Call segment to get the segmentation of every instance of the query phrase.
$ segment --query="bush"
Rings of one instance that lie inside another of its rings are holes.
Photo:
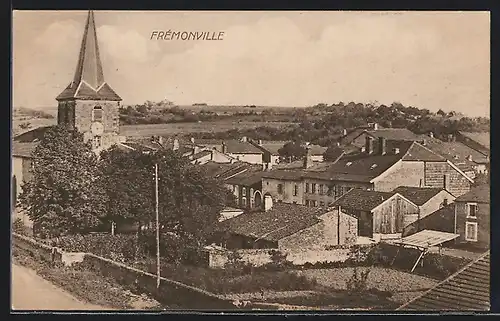
[[[105,234],[100,234],[76,235],[67,236],[52,240],[52,245],[59,247],[68,252],[85,252],[92,253],[96,255],[111,259],[115,261],[124,263],[147,257],[143,246],[139,243],[136,235],[117,235]]]
[[[25,227],[23,222],[22,219],[18,218],[17,217],[13,223],[12,228],[15,233],[21,234],[25,234]]]

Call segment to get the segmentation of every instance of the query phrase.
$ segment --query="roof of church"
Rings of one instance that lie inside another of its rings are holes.
[[[91,100],[104,100],[121,101],[121,99],[111,87],[105,82],[102,65],[99,53],[99,48],[93,11],[89,11],[85,27],[77,65],[73,81],[66,87],[60,95],[56,97],[56,100],[76,99]]]

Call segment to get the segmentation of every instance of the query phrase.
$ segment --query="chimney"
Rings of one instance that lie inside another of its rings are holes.
[[[310,168],[313,164],[311,152],[311,150],[309,146],[306,146],[306,155],[304,157],[303,164],[303,168],[308,169],[306,168]]]
[[[222,153],[225,154],[227,153],[227,147],[225,143],[226,142],[222,142]]]
[[[434,138],[434,133],[433,132],[429,132],[429,136],[430,138]]]
[[[399,148],[395,148],[393,149],[394,153],[395,154],[399,154],[400,153],[400,149]]]
[[[385,155],[386,153],[386,139],[383,137],[379,137],[379,154],[381,155]]]
[[[242,142],[247,142],[247,137],[245,136],[244,135],[241,139]]]
[[[373,130],[378,130],[378,123],[373,123]]]
[[[347,135],[347,131],[348,130],[344,129],[342,131],[342,136],[346,136]]]
[[[191,137],[190,140],[193,145],[195,142],[195,138],[193,137]]]
[[[262,140],[259,139],[258,141],[258,145],[261,146],[262,146]]]
[[[267,212],[271,209],[272,209],[273,205],[273,200],[271,195],[267,194],[264,197],[264,211]]]
[[[177,138],[175,138],[173,142],[173,150],[175,151],[179,149],[179,142]],[[161,145],[161,142],[160,143]]]
[[[366,136],[365,146],[365,150],[367,154],[372,154],[373,152],[373,138],[370,136]]]
[[[468,155],[467,158],[467,160],[472,162],[473,160],[472,155]]]

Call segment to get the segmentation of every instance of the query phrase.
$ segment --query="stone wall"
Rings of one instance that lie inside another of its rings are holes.
[[[144,292],[154,297],[159,302],[169,306],[175,306],[180,308],[204,310],[207,309],[234,309],[235,307],[231,301],[223,299],[212,293],[178,282],[161,277],[160,287],[156,288],[156,283],[157,277],[154,275],[90,253],[67,253],[51,246],[46,245],[35,240],[18,234],[12,233],[12,240],[13,246],[20,248],[30,253],[36,258],[49,262],[58,263],[63,263],[66,265],[78,264],[104,276],[108,276],[113,278],[119,283],[125,285],[132,285]]]
[[[425,181],[425,185],[429,187],[444,188],[456,197],[460,196],[466,193],[470,190],[471,186],[471,182],[460,173],[447,162],[426,162],[425,171],[426,169]]]

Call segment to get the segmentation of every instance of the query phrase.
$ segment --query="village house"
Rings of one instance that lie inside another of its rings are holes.
[[[444,157],[453,163],[470,177],[474,179],[477,173],[487,173],[489,166],[489,156],[486,155],[453,138],[453,135],[444,141],[434,137],[432,131],[425,140],[425,146],[440,155]]]
[[[353,188],[389,192],[400,186],[443,188],[456,197],[469,191],[473,180],[451,162],[417,142],[411,141],[387,140],[382,137],[375,141],[367,135],[364,151],[341,155],[337,160],[330,162],[314,163],[310,155],[306,155],[301,168],[273,169],[264,173],[262,187],[264,194],[269,193],[275,199],[279,201],[314,206],[328,206],[337,199]]]
[[[207,149],[214,149],[219,152],[240,161],[247,162],[253,164],[265,164],[264,159],[264,151],[258,148],[248,141],[247,137],[244,137],[240,140],[220,140],[198,139],[192,139],[192,142]]]
[[[455,233],[454,227],[455,217],[454,219],[455,209],[455,204],[451,203],[438,209],[435,211],[405,226],[402,233],[402,237],[406,237],[425,230],[429,230],[448,233]]]
[[[412,141],[421,142],[423,139],[423,135],[416,134],[409,130],[405,128],[381,128],[377,123],[373,123],[369,129],[365,129],[358,134],[357,136],[353,137],[351,141],[348,141],[347,137],[343,140],[345,144],[350,144],[362,150],[365,146],[366,138],[370,136],[373,140],[377,140],[380,138],[384,138],[387,140],[391,140]]]
[[[340,218],[337,212],[319,208],[312,208],[300,205],[280,203],[274,204],[271,195],[264,195],[264,208],[260,211],[246,213],[224,221],[219,224],[214,242],[228,249],[276,249],[283,250],[324,248],[328,246],[343,244],[355,244],[357,240],[357,219],[350,215],[341,213]]]
[[[421,219],[443,207],[444,207],[453,202],[455,198],[452,194],[445,190],[441,188],[411,187],[405,186],[401,186],[393,190],[394,193],[398,193],[418,206],[419,210],[419,219]]]
[[[280,163],[280,157],[279,150],[286,144],[291,141],[273,141],[253,140],[249,140],[253,145],[260,149],[264,152],[264,162],[272,166]],[[327,148],[319,145],[313,144],[307,142],[302,145],[310,149],[310,156],[314,162],[323,162],[323,155]],[[268,168],[271,169],[271,167]]]
[[[479,248],[488,249],[490,245],[490,185],[482,185],[473,188],[467,193],[455,199],[455,233],[460,235],[456,242],[459,244]]]
[[[351,190],[337,200],[332,204],[332,208],[336,208],[339,212],[354,216],[358,221],[358,236],[360,240],[373,241],[377,242],[381,240],[388,239],[400,238],[404,227],[417,220],[419,213],[419,209],[417,205],[405,197],[398,193],[372,191],[359,189],[356,188]]]
[[[225,184],[230,186],[236,198],[237,206],[239,208],[247,210],[258,209],[262,206],[262,178],[263,172],[260,165],[253,165],[247,167],[247,170],[237,174],[225,180]]]

